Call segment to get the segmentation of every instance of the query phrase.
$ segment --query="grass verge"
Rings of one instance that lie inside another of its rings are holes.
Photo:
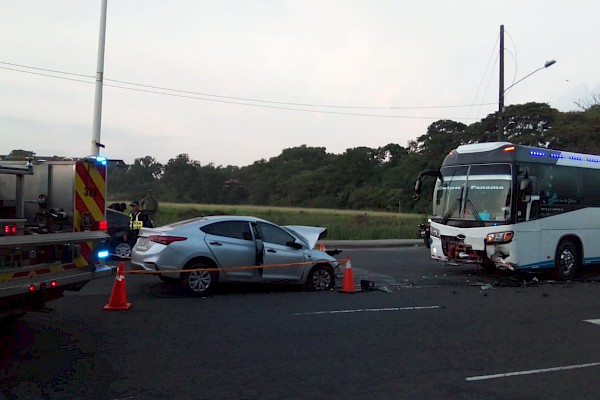
[[[347,210],[318,209],[256,206],[238,206],[203,204],[192,204],[160,203],[160,212],[157,217],[157,225],[164,225],[169,223],[202,216],[224,214],[242,216],[256,216],[280,225],[302,225],[327,227],[328,231],[327,240],[366,240],[389,239],[415,239],[418,224],[426,221],[427,216],[418,214],[402,214],[396,213]]]

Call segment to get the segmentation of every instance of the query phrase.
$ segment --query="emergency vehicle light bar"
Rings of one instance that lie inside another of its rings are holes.
[[[92,155],[90,156],[84,157],[83,160],[87,161],[94,162],[100,165],[105,166],[107,165],[108,161],[107,157],[101,155],[93,156]]]

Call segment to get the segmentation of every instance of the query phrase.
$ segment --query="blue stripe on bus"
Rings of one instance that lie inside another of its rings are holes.
[[[554,268],[554,260],[544,261],[545,262],[534,263],[516,267],[516,270],[523,270],[544,269]],[[584,259],[583,264],[600,264],[600,257],[592,257]]]
[[[532,269],[544,269],[553,268],[554,266],[554,260],[549,260],[551,261],[544,261],[542,262],[529,264],[521,266],[517,266],[515,269],[519,270]]]

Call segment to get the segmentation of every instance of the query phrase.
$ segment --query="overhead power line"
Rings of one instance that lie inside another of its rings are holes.
[[[104,86],[146,93],[214,102],[247,106],[306,112],[371,117],[441,120],[442,119],[450,119],[431,116],[409,116],[332,111],[301,108],[285,107],[283,106],[294,106],[322,108],[377,110],[412,110],[472,107],[477,104],[459,105],[427,106],[391,106],[385,107],[363,106],[330,105],[320,104],[298,103],[218,95],[194,91],[169,88],[111,79],[105,77],[104,81],[113,82],[134,87],[123,86],[104,83]],[[91,84],[94,84],[95,77],[87,75],[73,73],[18,64],[0,61],[0,64],[12,66],[8,67],[0,66],[1,69],[30,74]],[[52,75],[48,73],[72,76],[90,79],[90,81],[62,76]],[[36,72],[23,70],[18,68],[24,68],[36,71],[43,71],[47,73]],[[496,103],[483,103],[479,106],[492,105]],[[466,119],[462,117],[457,119]]]

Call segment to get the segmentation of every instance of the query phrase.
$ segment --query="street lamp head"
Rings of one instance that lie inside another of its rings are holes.
[[[549,60],[551,61],[547,61],[544,65],[544,68],[547,68],[556,63],[556,60]]]

